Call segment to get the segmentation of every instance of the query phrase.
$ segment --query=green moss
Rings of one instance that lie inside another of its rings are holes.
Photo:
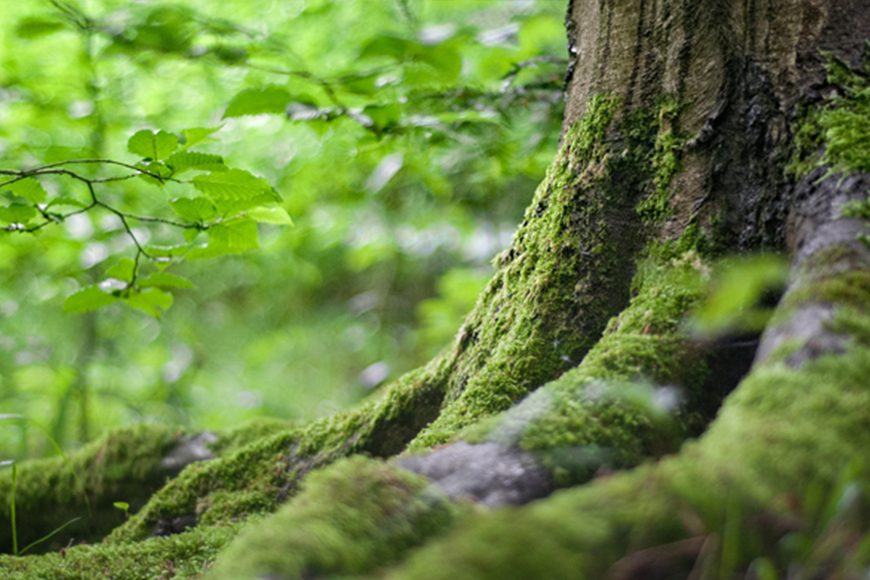
[[[15,492],[19,545],[24,546],[43,537],[75,518],[79,519],[43,545],[39,549],[55,549],[66,544],[72,537],[79,541],[97,540],[122,521],[125,515],[111,504],[124,500],[135,512],[172,474],[161,466],[161,461],[182,433],[161,426],[145,425],[113,432],[68,456],[27,462],[20,466]],[[11,551],[10,505],[8,500],[12,492],[11,469],[0,472],[0,515],[0,545],[4,551]]]
[[[655,124],[645,130],[655,132],[655,142],[651,160],[654,177],[654,190],[637,204],[637,210],[645,220],[655,223],[660,222],[671,215],[670,203],[670,185],[673,178],[682,168],[681,158],[686,139],[676,128],[678,118],[682,108],[676,100],[670,97],[666,97],[661,99],[657,107],[657,118]]]
[[[566,132],[560,151],[536,194],[510,249],[499,258],[499,270],[462,329],[454,354],[455,366],[440,415],[409,446],[415,451],[448,441],[462,429],[506,409],[533,390],[578,363],[598,339],[608,320],[626,305],[632,273],[630,258],[641,251],[646,233],[634,206],[660,187],[664,188],[678,167],[676,141],[669,138],[669,127],[678,111],[670,100],[654,109],[626,110],[617,98],[598,95],[590,99],[585,115]]]
[[[826,355],[795,368],[775,363],[756,369],[729,399],[710,431],[698,442],[685,447],[678,456],[626,473],[562,492],[519,509],[479,515],[462,527],[418,551],[389,578],[491,578],[495,577],[602,578],[632,569],[636,575],[661,572],[669,577],[688,577],[693,570],[708,569],[711,576],[742,576],[750,564],[762,558],[775,563],[788,543],[779,541],[788,531],[806,530],[812,539],[812,510],[796,501],[818,485],[831,489],[854,458],[863,456],[870,445],[870,428],[866,411],[870,406],[870,345],[855,338],[852,348],[843,355]],[[859,517],[853,539],[867,533],[867,519]],[[807,552],[819,553],[823,546],[810,544]],[[870,474],[863,474],[862,484],[870,484]],[[870,325],[865,307],[860,316]]]
[[[237,531],[235,527],[226,527],[218,529],[201,528],[168,537],[154,538],[131,544],[79,546],[48,554],[22,557],[0,556],[0,577],[6,578],[66,580],[92,580],[98,578],[114,578],[126,580],[184,579],[200,577]]]
[[[296,578],[359,574],[393,563],[407,551],[446,529],[459,513],[459,508],[454,506],[424,478],[377,460],[355,457],[337,463],[308,477],[300,494],[275,514],[248,526],[220,557],[210,577],[237,580],[266,577]]]
[[[689,251],[678,259],[649,259],[641,264],[634,284],[637,294],[626,309],[609,323],[601,339],[578,366],[534,393],[519,405],[500,415],[464,431],[460,437],[470,441],[494,440],[506,445],[518,445],[537,454],[553,472],[559,484],[566,485],[588,480],[602,466],[613,468],[634,465],[646,458],[674,450],[694,416],[687,413],[675,419],[656,401],[657,393],[647,381],[683,387],[693,402],[702,396],[697,391],[705,376],[702,352],[689,347],[687,339],[681,332],[681,321],[702,293],[707,267],[697,253]]]
[[[437,359],[427,368],[407,374],[381,397],[353,411],[316,421],[306,426],[286,429],[268,437],[258,438],[234,451],[231,446],[220,458],[204,463],[191,465],[176,478],[152,496],[149,502],[123,525],[113,530],[107,541],[116,543],[143,539],[156,531],[177,532],[179,527],[194,525],[200,522],[210,525],[232,524],[253,515],[274,511],[281,502],[294,493],[303,477],[311,471],[352,453],[369,453],[381,456],[397,454],[407,441],[436,413],[443,394],[437,378],[440,369]],[[251,434],[244,432],[232,440],[238,442]]]
[[[246,424],[219,434],[218,440],[209,447],[218,455],[223,455],[236,451],[249,444],[268,437],[301,426],[295,423],[283,420],[268,418],[258,418]]]
[[[808,109],[804,112],[794,132],[794,154],[789,169],[794,175],[803,176],[816,167],[827,167],[831,172],[864,173],[870,171],[870,80],[866,74],[852,69],[846,64],[829,55],[828,68],[828,82],[839,88],[839,92],[827,98],[822,105]]]

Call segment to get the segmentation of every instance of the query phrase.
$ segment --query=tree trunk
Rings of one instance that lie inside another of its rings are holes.
[[[187,466],[121,526],[105,515],[116,492],[106,478],[66,479],[75,492],[49,485],[70,467],[62,462],[22,467],[16,489],[18,520],[36,540],[65,522],[37,515],[46,507],[101,506],[86,522],[88,538],[103,541],[56,554],[0,559],[0,570],[8,575],[143,578],[196,575],[217,560],[209,576],[288,578],[379,573],[411,578],[587,577],[591,578],[774,577],[777,571],[816,577],[853,577],[863,565],[860,540],[867,531],[870,473],[854,463],[870,446],[870,252],[866,243],[870,155],[865,129],[870,111],[866,40],[870,35],[870,2],[862,0],[572,0],[567,19],[571,56],[562,146],[494,276],[448,350],[358,410],[300,427],[261,423],[219,436],[210,451],[218,458]],[[762,337],[739,335],[703,342],[686,333],[683,320],[703,297],[711,260],[718,256],[763,249],[786,252],[792,265],[787,289]],[[150,470],[122,457],[112,467],[114,481],[153,483],[156,466],[184,465],[206,453],[180,453],[195,440],[178,435],[148,448]],[[121,434],[89,449],[91,459],[117,447]],[[72,527],[54,536],[55,547],[84,533]],[[0,487],[8,496],[14,484],[7,476]],[[698,441],[682,443],[706,428]],[[683,404],[673,413],[676,392]]]

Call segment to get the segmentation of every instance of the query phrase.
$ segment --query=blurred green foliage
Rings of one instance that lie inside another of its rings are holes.
[[[0,412],[28,419],[0,423],[2,458],[53,453],[53,442],[72,447],[118,425],[142,421],[221,429],[260,415],[303,420],[341,409],[446,345],[491,271],[489,261],[505,244],[553,153],[558,139],[565,47],[562,0],[240,0],[208,1],[35,0],[5,4],[0,29],[0,170],[21,171],[76,159],[112,159],[159,175],[97,183],[102,201],[126,215],[203,224],[213,217],[207,204],[185,200],[221,196],[207,180],[225,160],[245,174],[220,174],[222,188],[261,178],[282,198],[279,205],[237,208],[244,231],[225,232],[175,227],[160,221],[124,221],[103,206],[71,216],[87,199],[86,183],[61,175],[41,175],[4,189],[0,202],[0,380]],[[74,168],[86,181],[122,177],[119,167],[88,163]],[[165,245],[206,255],[245,252],[210,260],[181,262]],[[31,233],[12,231],[45,218],[43,212],[70,216]],[[154,252],[141,277],[136,274],[140,257],[131,235]],[[160,181],[184,170],[188,185]],[[178,156],[193,149],[204,157]]]

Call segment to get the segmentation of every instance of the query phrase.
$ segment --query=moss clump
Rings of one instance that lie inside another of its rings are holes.
[[[637,204],[637,212],[648,222],[658,223],[670,216],[671,212],[669,205],[670,199],[670,185],[673,178],[680,170],[682,166],[682,154],[686,141],[685,136],[681,134],[677,128],[677,121],[682,108],[678,102],[671,97],[663,97],[657,106],[657,121],[655,125],[656,135],[651,161],[654,177],[654,190]]]
[[[236,428],[221,433],[216,441],[209,447],[218,455],[224,455],[238,450],[256,441],[299,427],[299,424],[283,420],[268,418],[258,418]]]
[[[154,538],[131,544],[78,546],[47,554],[21,557],[5,556],[0,557],[0,577],[12,579],[91,580],[98,578],[114,578],[126,580],[184,579],[201,577],[219,553],[237,532],[235,527],[200,528],[169,537]]]
[[[25,546],[45,536],[71,520],[79,518],[38,549],[56,549],[67,544],[73,538],[77,541],[92,541],[98,539],[123,521],[125,515],[112,505],[115,501],[127,502],[133,511],[139,509],[154,491],[161,487],[172,474],[160,463],[183,433],[160,426],[143,425],[113,432],[67,457],[58,457],[28,462],[20,465],[15,492],[19,546]],[[0,473],[0,495],[4,500],[0,506],[0,545],[3,551],[11,552],[10,501],[13,485],[10,469]]]
[[[838,88],[838,92],[830,97],[820,106],[807,109],[797,125],[794,138],[795,151],[788,171],[798,176],[804,176],[816,167],[828,167],[830,172],[857,173],[870,172],[870,79],[866,72],[858,71],[829,55],[828,70],[828,82]]]
[[[407,551],[446,529],[459,513],[459,508],[453,505],[424,478],[377,460],[355,457],[337,463],[307,478],[299,495],[276,513],[247,527],[219,558],[210,578],[243,579],[269,577],[296,578],[359,574],[393,563]]]
[[[438,370],[437,358],[431,372],[424,369],[410,373],[401,379],[380,399],[371,401],[357,410],[313,422],[306,426],[286,429],[233,450],[251,433],[231,435],[231,443],[223,456],[210,462],[192,465],[152,496],[146,506],[106,538],[110,542],[135,541],[152,535],[178,533],[201,522],[210,525],[232,524],[252,515],[274,511],[281,502],[294,493],[303,477],[310,471],[353,453],[368,453],[380,456],[397,454],[404,445],[437,411],[442,395],[439,382],[430,379]]]

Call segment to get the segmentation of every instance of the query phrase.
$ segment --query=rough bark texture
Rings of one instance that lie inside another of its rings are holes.
[[[127,435],[119,434],[67,461],[24,465],[18,482],[23,526],[37,539],[91,505],[101,509],[42,547],[65,545],[70,538],[98,542],[38,556],[0,558],[0,574],[23,577],[119,577],[303,578],[376,574],[412,578],[587,578],[772,577],[787,570],[813,577],[852,577],[868,565],[859,544],[868,532],[869,467],[854,463],[870,446],[870,254],[868,243],[870,147],[862,130],[870,113],[866,42],[870,34],[870,4],[865,0],[572,0],[567,20],[572,59],[562,146],[491,281],[448,350],[359,409],[301,427],[272,422],[245,427],[208,443],[215,459],[196,462],[171,479],[123,524],[101,515],[120,490],[145,500],[175,460],[206,459],[198,439],[157,433],[118,459],[110,450]],[[787,290],[763,334],[700,340],[685,333],[685,316],[704,299],[711,263],[718,256],[761,249],[779,250],[792,260]],[[13,482],[0,478],[0,490],[9,495]]]

